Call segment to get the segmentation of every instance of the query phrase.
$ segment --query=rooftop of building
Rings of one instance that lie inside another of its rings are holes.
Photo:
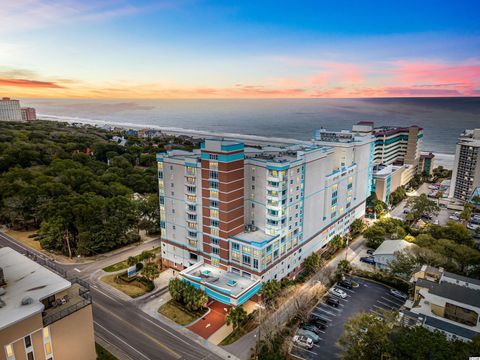
[[[419,286],[428,289],[430,294],[436,295],[443,298],[452,300],[461,303],[480,308],[480,290],[476,290],[468,287],[455,284],[447,282],[443,282],[439,283],[419,278],[416,283],[418,287]]]
[[[40,265],[27,257],[8,247],[0,248],[0,262],[7,284],[4,288],[6,294],[0,295],[0,330],[43,311],[44,307],[41,300],[71,287],[71,283],[60,276]],[[22,306],[22,302],[27,303]]]
[[[432,159],[436,156],[431,152],[427,153],[428,152],[422,152],[420,155],[421,158],[426,159]]]
[[[452,323],[453,322],[446,321],[436,317],[428,316],[428,314],[425,318],[424,324],[432,327],[455,335],[464,338],[471,339],[476,336],[480,335],[480,333]]]
[[[475,128],[477,129],[467,129],[461,134],[460,135],[459,140],[468,140],[472,141],[476,140],[480,140],[480,128]]]
[[[313,131],[312,140],[318,143],[322,143],[325,145],[329,146],[329,143],[344,144],[356,143],[361,142],[369,142],[373,140],[371,134],[352,132],[347,130],[337,131],[329,131],[323,128]]]
[[[411,128],[419,128],[417,129],[422,130],[424,129],[416,125],[411,125],[409,126],[403,126],[405,127],[399,126],[379,126],[374,128],[374,135],[377,136],[386,136],[394,134],[398,132],[403,132],[407,131]]]
[[[206,285],[219,292],[237,297],[249,289],[259,281],[257,280],[253,280],[249,278],[243,277],[238,274],[221,269],[202,262],[200,262],[189,267],[181,272],[181,274],[190,280]]]
[[[385,176],[390,175],[395,172],[400,170],[404,167],[403,166],[395,165],[392,164],[388,165],[383,164],[379,164],[374,166],[373,170],[373,174],[376,176]]]
[[[243,148],[246,160],[259,160],[276,163],[289,163],[301,159],[304,154],[318,151],[328,153],[329,149],[328,147],[311,144],[297,144],[299,145],[277,146],[266,145],[258,147],[247,147]],[[201,149],[195,149],[191,151],[177,149],[165,151],[167,152],[157,154],[157,160],[161,158],[170,158],[182,160],[186,160],[190,159],[195,160],[200,160],[202,151]],[[222,149],[233,149],[241,143],[228,141],[219,143],[218,150]],[[212,145],[208,148],[211,149]]]
[[[456,280],[457,280],[471,284],[477,285],[480,286],[480,280],[456,274],[450,272],[444,271],[443,274],[441,282],[444,278],[450,278]]]
[[[236,235],[231,237],[232,239],[247,243],[257,247],[262,247],[280,235],[268,235],[262,230],[257,228],[253,231],[245,231]]]
[[[403,249],[409,248],[416,245],[401,239],[399,240],[387,240],[383,241],[381,245],[374,251],[373,255],[393,255],[395,252],[405,250]]]

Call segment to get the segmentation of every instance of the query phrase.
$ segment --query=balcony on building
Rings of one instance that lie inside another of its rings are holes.
[[[223,270],[217,267],[207,264],[203,262],[199,262],[180,272],[180,276],[195,287],[204,290],[210,298],[228,305],[236,306],[241,305],[247,301],[253,296],[258,293],[261,288],[261,281],[253,279],[249,276],[243,276],[240,274],[229,271]]]
[[[195,186],[196,184],[196,180],[194,176],[187,176],[186,174],[185,179],[185,185],[188,186]]]
[[[80,284],[81,280],[73,280],[75,281],[70,288],[63,292],[42,300],[42,302],[45,307],[42,313],[44,327],[47,326],[91,304],[91,298],[88,286],[88,284],[84,283]]]

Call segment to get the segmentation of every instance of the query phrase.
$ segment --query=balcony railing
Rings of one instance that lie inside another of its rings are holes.
[[[91,296],[89,290],[89,284],[82,280],[78,279],[72,281],[78,283],[72,285],[67,294],[62,300],[58,299],[50,305],[51,307],[47,309],[42,313],[43,317],[43,325],[47,326],[70,315],[79,310],[91,304]]]

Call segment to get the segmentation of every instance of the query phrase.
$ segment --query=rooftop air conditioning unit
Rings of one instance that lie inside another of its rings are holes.
[[[33,303],[33,299],[30,297],[26,297],[22,299],[21,304],[22,305],[29,305]]]

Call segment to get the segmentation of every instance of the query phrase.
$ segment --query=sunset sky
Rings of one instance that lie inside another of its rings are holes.
[[[480,96],[480,1],[441,0],[391,1],[297,1],[119,0],[16,0],[2,2],[0,9],[0,96],[52,98],[281,98],[344,97],[467,96]]]

